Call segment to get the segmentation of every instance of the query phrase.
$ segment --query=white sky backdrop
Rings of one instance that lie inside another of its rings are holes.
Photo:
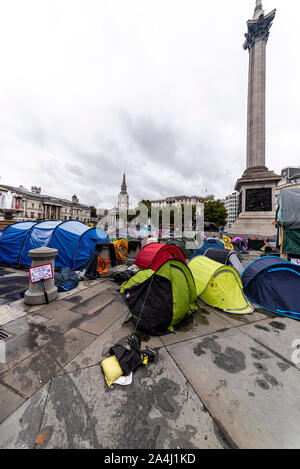
[[[142,198],[154,199],[173,195],[205,195],[206,191],[222,198],[232,191],[236,180],[245,169],[248,53],[242,49],[247,19],[253,16],[255,0],[6,0],[0,0],[0,183],[30,188],[34,184],[42,187],[42,192],[70,199],[74,193],[85,203],[108,208],[115,203],[125,168],[131,207]],[[299,0],[264,0],[263,5],[266,13],[277,7],[277,14],[271,31],[267,52],[267,167],[278,172],[287,165],[300,165],[300,59]]]

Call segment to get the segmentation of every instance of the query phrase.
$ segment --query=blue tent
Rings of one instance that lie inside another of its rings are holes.
[[[38,223],[34,222],[20,222],[9,226],[4,230],[0,239],[0,264],[18,267],[29,267],[31,264],[31,260],[28,255],[28,251],[39,247],[46,246],[58,249],[58,254],[55,260],[56,267],[69,267],[76,270],[86,262],[95,249],[96,244],[102,242],[109,242],[109,238],[103,230],[95,228],[91,228],[76,220],[60,221],[47,220]]]
[[[274,256],[265,256],[255,260],[246,267],[242,274],[242,280],[244,292],[250,301],[265,309],[269,310],[280,315],[296,319],[300,319],[300,298],[299,294],[300,286],[300,266],[295,265],[284,259]]]
[[[194,252],[191,259],[195,257],[200,255],[204,255],[205,253],[208,249],[225,250],[224,243],[222,242],[217,238],[207,238],[202,245],[197,247]]]

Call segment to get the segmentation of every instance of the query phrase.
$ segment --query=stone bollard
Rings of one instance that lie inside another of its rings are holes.
[[[112,243],[107,242],[103,242],[96,245],[96,250],[100,256],[105,258],[109,260],[110,261],[108,269],[108,273],[104,275],[101,275],[101,277],[104,277],[111,276],[113,272],[113,269],[111,256],[111,252],[110,249],[112,245],[114,251],[114,247]]]
[[[31,267],[34,267],[46,264],[51,264],[52,266],[53,276],[55,269],[54,264],[55,264],[54,260],[58,253],[58,250],[56,249],[45,247],[41,247],[39,248],[30,250],[28,253],[29,256],[32,260]],[[24,298],[24,302],[29,305],[36,305],[45,304],[46,300],[43,286],[41,282],[33,283],[30,282],[29,289],[25,293]],[[47,292],[48,300],[50,302],[57,298],[57,288],[54,283],[54,278],[51,279],[44,280],[44,285]]]

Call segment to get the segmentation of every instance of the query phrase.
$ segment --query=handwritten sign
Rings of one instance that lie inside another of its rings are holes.
[[[51,263],[47,264],[46,264],[29,268],[30,279],[31,283],[36,283],[42,280],[46,280],[54,278],[53,277],[53,272]]]
[[[225,249],[230,250],[234,250],[234,248],[231,242],[231,239],[224,234],[223,233],[223,237],[224,245]]]

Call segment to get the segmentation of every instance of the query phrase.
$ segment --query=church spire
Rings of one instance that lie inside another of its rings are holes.
[[[127,188],[125,176],[125,170],[123,174],[123,179],[121,187],[121,193],[125,193],[127,192]]]

